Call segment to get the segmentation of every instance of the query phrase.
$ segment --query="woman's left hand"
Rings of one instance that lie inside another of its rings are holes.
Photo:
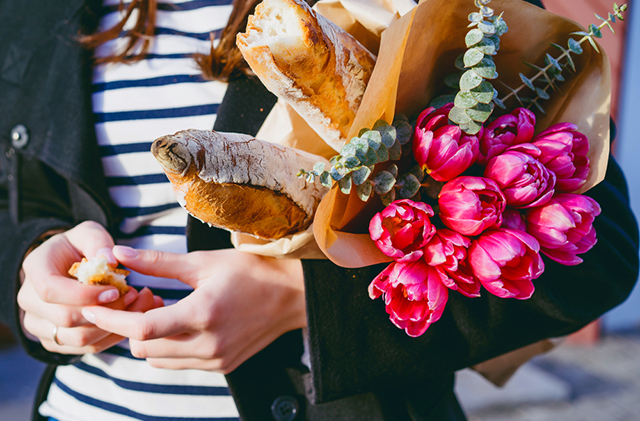
[[[147,275],[176,279],[195,288],[191,294],[175,304],[141,313],[124,312],[98,306],[86,307],[82,312],[86,319],[102,329],[130,338],[131,351],[134,356],[147,359],[153,367],[175,369],[199,369],[216,371],[227,374],[286,332],[306,326],[306,316],[302,267],[298,259],[276,259],[244,253],[233,249],[176,254],[149,250],[137,250],[117,245],[112,251],[118,261],[133,270]]]

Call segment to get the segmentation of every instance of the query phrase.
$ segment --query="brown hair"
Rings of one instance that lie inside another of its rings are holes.
[[[88,48],[95,48],[109,41],[119,38],[126,24],[135,9],[138,9],[138,18],[133,28],[124,31],[124,37],[127,41],[126,47],[119,53],[105,57],[97,58],[95,63],[131,63],[143,60],[150,48],[156,25],[156,16],[157,4],[156,0],[132,0],[125,11],[123,1],[120,2],[119,10],[125,12],[122,20],[112,27],[104,31],[89,35],[82,35],[79,40]],[[213,44],[214,37],[211,33],[211,49],[209,55],[195,53],[194,58],[202,70],[204,78],[214,80],[229,81],[243,74],[251,74],[250,70],[236,46],[235,40],[236,34],[246,28],[248,16],[254,12],[256,5],[262,0],[233,0],[233,9],[226,27],[222,30],[219,43],[215,48]]]

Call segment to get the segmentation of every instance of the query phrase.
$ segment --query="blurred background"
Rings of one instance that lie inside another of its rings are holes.
[[[629,299],[587,327],[565,339],[563,343],[548,353],[537,356],[521,367],[503,387],[497,387],[472,370],[463,370],[457,373],[457,393],[470,421],[545,421],[549,420],[602,421],[640,421],[640,287],[636,287]],[[605,28],[600,43],[610,58],[612,70],[612,115],[617,124],[618,133],[613,152],[627,175],[632,205],[640,221],[640,166],[635,161],[640,155],[640,131],[635,125],[640,104],[640,6],[640,0],[631,0],[625,22],[615,24],[616,36]],[[8,330],[0,324],[0,421],[26,421],[30,419],[32,401],[40,374],[45,366],[27,357],[15,343]],[[594,13],[604,16],[612,9],[613,2],[609,0],[542,0],[548,10],[576,21],[585,27],[592,23],[598,23]]]

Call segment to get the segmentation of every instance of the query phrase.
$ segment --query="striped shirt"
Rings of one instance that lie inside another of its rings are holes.
[[[156,35],[149,54],[144,60],[133,64],[111,64],[94,68],[92,96],[97,138],[110,195],[116,205],[122,209],[125,218],[115,234],[115,243],[143,249],[153,249],[178,253],[186,253],[185,229],[188,214],[177,203],[170,184],[159,165],[150,152],[151,142],[158,137],[188,128],[211,129],[214,124],[217,110],[226,90],[226,83],[204,81],[192,56],[194,52],[209,53],[210,33],[218,34],[226,24],[231,11],[231,0],[160,0],[157,7]],[[47,399],[40,407],[40,414],[64,421],[147,420],[151,421],[190,420],[238,420],[238,411],[222,374],[197,370],[169,370],[154,368],[131,355],[126,341],[97,355],[86,355],[76,364],[58,368]],[[128,278],[129,284],[139,289],[147,285],[169,305],[189,294],[191,288],[176,280],[156,278],[133,272]],[[99,30],[113,26],[122,17],[118,11],[119,0],[106,0]],[[122,39],[102,45],[95,51],[98,57],[119,49]]]

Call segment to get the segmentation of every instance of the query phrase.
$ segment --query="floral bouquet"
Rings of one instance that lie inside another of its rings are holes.
[[[479,297],[483,289],[501,298],[529,299],[534,292],[534,282],[544,271],[543,255],[563,265],[579,265],[582,255],[598,241],[592,224],[601,209],[594,200],[581,194],[603,179],[609,152],[609,70],[606,56],[599,53],[595,38],[602,36],[601,29],[621,18],[626,6],[614,6],[614,11],[586,31],[571,22],[523,2],[504,0],[475,0],[476,11],[471,0],[426,0],[383,32],[378,61],[350,134],[351,139],[331,161],[330,169],[319,163],[311,170],[302,170],[299,175],[334,187],[320,204],[313,224],[316,241],[327,257],[340,266],[355,267],[391,262],[368,286],[371,299],[383,297],[391,321],[411,336],[420,336],[441,317],[451,289],[469,297]],[[410,122],[405,116],[418,116]]]

